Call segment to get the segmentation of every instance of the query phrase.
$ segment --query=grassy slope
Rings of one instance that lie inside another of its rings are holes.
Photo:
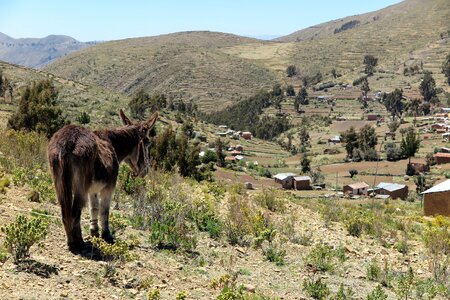
[[[77,82],[64,79],[45,72],[10,64],[0,61],[0,68],[5,76],[14,84],[15,94],[15,99],[11,105],[8,98],[5,103],[1,103],[1,110],[5,112],[10,112],[15,111],[20,95],[20,91],[22,87],[29,83],[43,79],[51,79],[58,89],[60,104],[64,111],[72,122],[74,122],[79,113],[83,111],[88,112],[91,118],[91,123],[93,126],[110,124],[111,120],[110,116],[117,113],[118,108],[125,108],[129,100],[126,96],[118,93],[97,87],[90,86]]]
[[[150,93],[157,92],[167,93],[173,97],[187,100],[194,99],[202,109],[209,110],[226,105],[243,96],[251,94],[257,88],[269,87],[276,80],[271,72],[260,66],[245,59],[233,57],[221,51],[220,47],[239,45],[243,43],[258,43],[258,40],[228,34],[209,32],[186,32],[154,37],[122,40],[105,43],[86,49],[68,56],[48,66],[47,70],[64,77],[95,84],[127,94],[132,94],[143,88]]]
[[[358,76],[362,69],[362,62],[365,54],[372,54],[379,58],[379,68],[385,69],[389,76],[397,77],[403,70],[403,63],[410,64],[415,60],[417,64],[423,61],[425,68],[429,68],[435,73],[441,73],[440,66],[450,49],[449,39],[440,40],[440,33],[449,31],[450,7],[447,0],[432,0],[428,1],[408,0],[378,11],[332,21],[299,31],[287,36],[276,39],[283,44],[276,44],[242,45],[228,48],[227,53],[262,62],[269,68],[280,72],[285,70],[287,64],[295,64],[305,73],[319,71],[329,73],[331,69],[335,68],[344,75],[343,79],[350,82]],[[361,23],[354,28],[334,35],[334,30],[343,24],[352,20],[357,20]],[[404,79],[393,80],[389,78],[378,86],[400,85]],[[437,74],[438,82],[443,82],[443,74]]]

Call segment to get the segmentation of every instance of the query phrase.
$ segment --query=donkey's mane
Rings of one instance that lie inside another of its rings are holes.
[[[137,127],[132,125],[130,126],[125,126],[113,129],[102,129],[93,132],[104,142],[109,142],[114,145],[115,150],[119,160],[122,160],[128,153],[129,149],[129,145],[134,144],[139,141],[140,138]]]

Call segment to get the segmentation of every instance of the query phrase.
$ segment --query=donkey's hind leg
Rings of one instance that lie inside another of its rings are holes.
[[[68,236],[68,242],[69,250],[73,252],[79,252],[85,248],[85,244],[82,237],[81,226],[80,222],[82,209],[86,201],[87,195],[79,193],[75,193],[72,205],[72,228],[70,233]]]
[[[98,217],[99,209],[99,200],[98,195],[97,193],[93,193],[89,195],[90,207],[90,218],[91,216],[90,225],[90,235],[94,237],[98,237],[99,235]]]
[[[101,237],[107,242],[112,244],[113,242],[113,237],[110,232],[109,225],[109,214],[111,198],[114,190],[114,187],[105,187],[100,193],[100,219],[102,228],[102,232]]]

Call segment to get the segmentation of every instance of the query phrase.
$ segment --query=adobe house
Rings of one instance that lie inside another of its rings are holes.
[[[429,216],[443,215],[444,216],[450,216],[450,179],[449,179],[423,192],[422,194],[424,198],[424,215]]]
[[[359,182],[357,183],[349,184],[344,186],[343,189],[344,194],[354,195],[362,195],[367,196],[368,192],[369,185],[364,182]]]
[[[336,136],[332,137],[328,139],[328,143],[334,143],[332,144],[341,143],[341,139],[340,136]]]
[[[233,156],[242,155],[242,152],[237,150],[234,150],[229,153]]]
[[[311,186],[311,178],[308,176],[297,176],[293,178],[294,180],[294,189],[299,190],[308,190],[312,189]]]
[[[374,114],[371,114],[367,115],[367,120],[370,121],[377,121],[378,117],[378,116]]]
[[[236,147],[235,145],[235,150],[240,151],[242,152],[243,150],[243,146],[241,145],[237,145]]]
[[[389,195],[391,199],[396,199],[398,198],[404,200],[407,198],[408,194],[408,186],[402,184],[390,183],[380,182],[382,183],[378,184],[375,190],[375,193],[379,195]]]
[[[441,147],[439,152],[442,153],[450,153],[450,148],[446,147]]]
[[[250,140],[252,139],[252,135],[251,132],[245,131],[247,132],[242,132],[241,135],[242,138],[246,140]]]
[[[450,163],[450,153],[443,153],[439,152],[441,153],[436,153],[434,156],[437,164],[445,164]]]
[[[280,174],[276,174],[274,177],[275,182],[281,184],[283,189],[292,189],[294,186],[294,176],[297,174],[291,173],[278,173]]]

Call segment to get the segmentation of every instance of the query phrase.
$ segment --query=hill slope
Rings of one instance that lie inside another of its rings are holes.
[[[112,121],[110,116],[117,114],[118,108],[126,108],[129,100],[125,95],[120,94],[97,87],[87,85],[55,76],[46,72],[19,66],[0,61],[0,69],[13,85],[14,89],[14,98],[12,104],[9,99],[2,100],[0,107],[0,118],[3,124],[11,113],[16,110],[18,103],[22,87],[32,82],[44,79],[48,79],[52,80],[59,93],[59,102],[64,112],[72,122],[75,122],[76,118],[80,112],[88,112],[91,118],[92,125],[105,125]]]
[[[67,78],[79,80],[88,83],[95,84],[127,94],[133,94],[142,88],[151,93],[164,92],[175,98],[180,98],[184,100],[194,100],[202,110],[212,110],[218,106],[222,107],[238,99],[243,95],[248,95],[258,88],[269,87],[276,79],[272,73],[258,64],[224,53],[220,48],[244,44],[258,44],[258,40],[229,34],[210,32],[184,32],[153,37],[129,39],[110,42],[97,45],[65,57],[47,66],[46,70]]]
[[[320,71],[324,74],[329,73],[332,68],[336,68],[339,72],[344,74],[354,72],[351,76],[354,80],[361,68],[364,55],[372,54],[379,58],[379,65],[385,72],[401,74],[403,70],[403,63],[408,64],[410,59],[421,61],[426,65],[428,61],[437,61],[441,64],[449,47],[448,41],[450,26],[450,7],[447,0],[430,0],[426,1],[412,0],[407,0],[400,3],[375,12],[343,18],[314,26],[277,39],[281,43],[252,45],[237,46],[228,48],[227,53],[241,57],[261,61],[269,68],[283,72],[288,64],[296,64],[304,74]],[[434,68],[433,72],[440,72],[439,68]],[[416,55],[426,51],[426,55]],[[432,51],[429,50],[431,44],[437,47],[432,47]]]
[[[80,42],[68,36],[58,35],[52,35],[42,38],[25,38],[15,39],[0,32],[0,60],[6,61],[11,63],[34,68],[40,68],[52,61],[67,54],[81,49],[93,44],[92,42],[86,43]]]

